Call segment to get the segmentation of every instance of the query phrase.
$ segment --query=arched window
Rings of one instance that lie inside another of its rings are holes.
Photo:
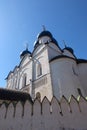
[[[27,76],[28,75],[24,74],[22,83],[22,87],[25,87],[26,86],[26,82]]]
[[[38,63],[37,66],[37,76],[41,76],[42,74],[42,67],[40,63]]]
[[[36,95],[36,100],[37,98],[40,102],[41,100],[41,96],[40,92],[37,92]]]

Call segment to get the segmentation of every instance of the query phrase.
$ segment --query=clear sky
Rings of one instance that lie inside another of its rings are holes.
[[[87,59],[87,0],[0,0],[0,87],[6,86],[5,79],[11,69],[12,71],[16,65],[19,65],[20,59],[20,52],[25,49],[24,45],[27,41],[29,45],[29,49],[32,53],[34,41],[36,40],[37,36],[38,33],[42,31],[42,25],[45,25],[47,30],[49,30],[53,35],[58,42],[61,48],[63,48],[64,47],[63,42],[64,39],[67,45],[67,46],[72,47],[74,50],[76,57],[79,58]]]

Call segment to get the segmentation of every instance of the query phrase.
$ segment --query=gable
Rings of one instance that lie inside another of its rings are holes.
[[[30,58],[27,54],[21,61],[19,66],[24,67],[30,60]]]
[[[44,48],[45,46],[45,44],[42,44],[40,45],[36,48],[34,50],[32,55],[34,56],[41,52]]]

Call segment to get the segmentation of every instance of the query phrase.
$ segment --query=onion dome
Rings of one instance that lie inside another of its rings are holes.
[[[28,54],[31,55],[31,52],[27,50],[29,49],[27,47],[25,51],[24,49],[24,51],[20,53],[20,58],[24,58],[23,57]]]
[[[43,31],[39,34],[38,35],[38,39],[44,36],[48,36],[48,37],[52,38],[52,35],[49,31],[45,30]]]
[[[39,45],[44,44],[48,44],[52,42],[53,43],[58,47],[61,48],[59,47],[57,42],[53,36],[50,31],[49,31],[44,28],[43,27],[43,31],[42,32],[38,34],[37,39],[34,43],[34,49],[36,49]]]
[[[63,49],[65,49],[72,53],[73,55],[74,53],[74,52],[72,48],[70,47],[66,47]]]

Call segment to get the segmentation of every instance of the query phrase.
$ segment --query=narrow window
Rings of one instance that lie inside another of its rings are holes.
[[[17,76],[15,79],[15,89],[17,89]]]
[[[38,64],[37,65],[37,76],[41,76],[42,74],[42,67],[40,63]]]
[[[78,93],[81,97],[82,95],[82,93],[79,87],[78,89],[77,87]]]
[[[27,78],[26,74],[24,74],[23,79],[23,83],[22,87],[25,87],[26,85],[26,78]]]

